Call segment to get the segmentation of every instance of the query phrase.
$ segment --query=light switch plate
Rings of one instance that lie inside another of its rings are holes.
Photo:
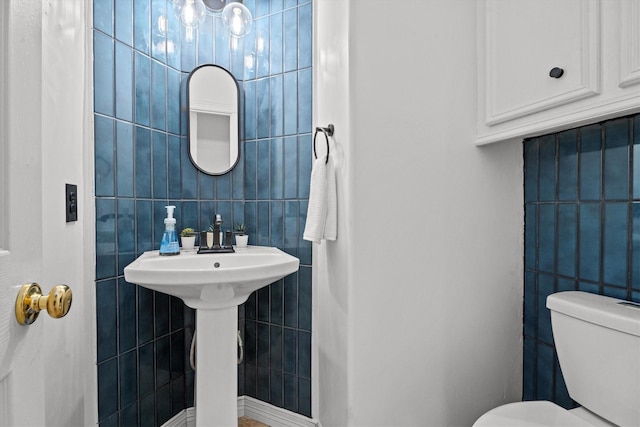
[[[66,222],[70,222],[77,221],[78,217],[78,212],[77,214],[78,206],[77,185],[71,184],[66,184],[66,195],[65,199],[66,213]]]

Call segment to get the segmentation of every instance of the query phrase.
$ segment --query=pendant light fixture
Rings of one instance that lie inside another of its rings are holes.
[[[222,11],[221,16],[225,27],[233,37],[242,37],[246,35],[252,30],[253,18],[248,8],[241,3],[237,2],[231,2],[226,5]]]
[[[238,1],[220,0],[172,0],[174,11],[182,24],[189,29],[197,28],[205,19],[207,12],[213,13],[217,13],[221,11],[220,15],[223,25],[230,35],[236,38],[243,37],[252,31],[253,22],[253,18],[249,9],[244,5]]]
[[[188,28],[195,28],[205,20],[207,10],[202,0],[173,0],[174,11],[182,24]]]

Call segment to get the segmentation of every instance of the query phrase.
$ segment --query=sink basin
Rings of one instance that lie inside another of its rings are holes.
[[[252,292],[298,270],[300,260],[275,248],[255,246],[237,249],[235,253],[211,254],[197,254],[193,252],[183,252],[178,256],[160,256],[158,251],[145,252],[124,269],[124,276],[128,282],[181,298],[186,305],[196,309],[196,360],[201,362],[197,364],[196,378],[195,427],[222,426],[237,426],[237,350],[238,306],[246,300]]]
[[[146,252],[139,257],[124,269],[125,278],[128,282],[181,298],[188,306],[198,309],[218,309],[236,306],[243,303],[252,292],[298,270],[299,264],[298,259],[273,247],[248,246],[233,253],[215,254],[197,254],[193,252],[183,252],[178,256],[160,256],[157,251]]]

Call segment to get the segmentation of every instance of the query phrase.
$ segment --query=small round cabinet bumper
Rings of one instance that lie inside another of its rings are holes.
[[[25,284],[21,287],[16,300],[16,306],[15,311],[17,322],[22,325],[31,325],[37,318],[40,311],[46,309],[50,316],[54,318],[60,318],[65,316],[68,312],[70,308],[72,300],[72,290],[66,285],[57,285],[52,288],[48,295],[43,295],[40,286],[35,282],[30,284]]]

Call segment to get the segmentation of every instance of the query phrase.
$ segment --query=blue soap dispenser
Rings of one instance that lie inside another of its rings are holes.
[[[175,229],[176,219],[173,217],[175,206],[166,206],[167,212],[167,217],[164,221],[165,227],[165,231],[161,243],[159,253],[161,255],[180,255],[180,250],[177,235]]]

